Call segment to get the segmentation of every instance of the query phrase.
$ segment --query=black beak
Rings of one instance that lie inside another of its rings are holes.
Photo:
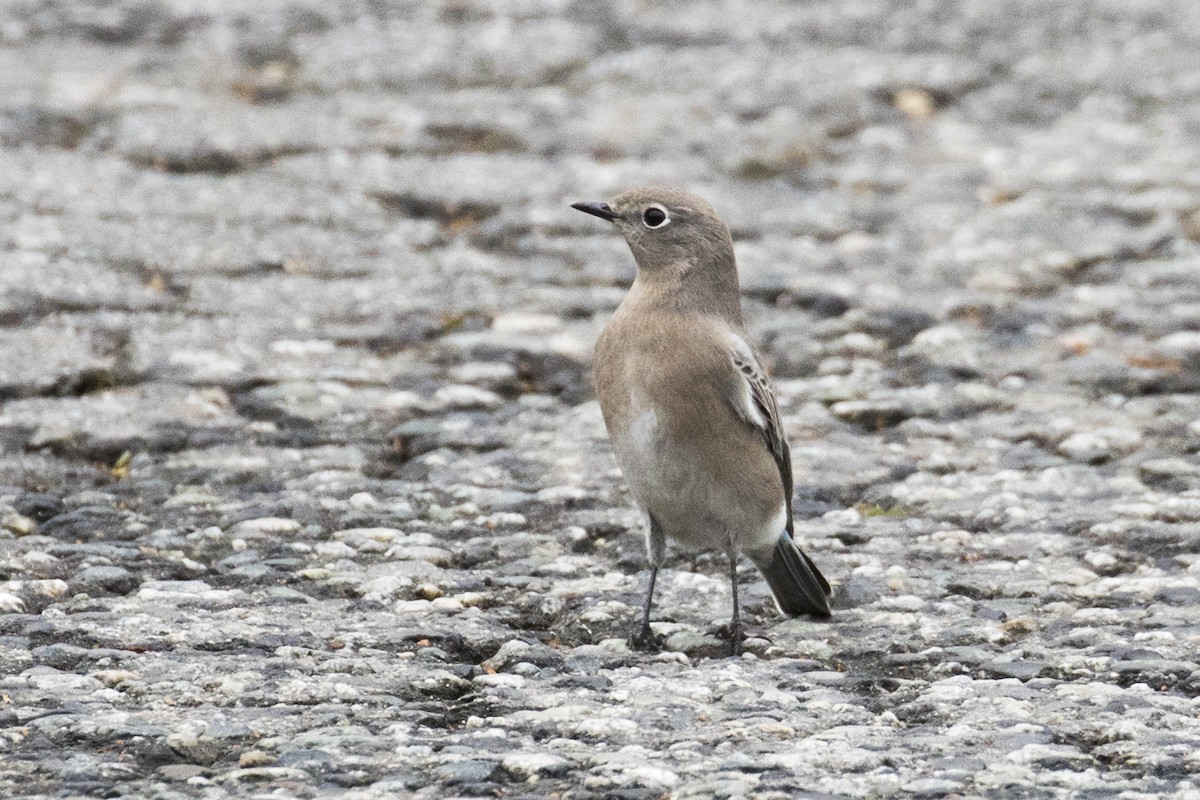
[[[571,207],[578,210],[598,217],[605,220],[610,221],[615,220],[618,216],[607,203],[595,202],[580,202],[571,204]]]

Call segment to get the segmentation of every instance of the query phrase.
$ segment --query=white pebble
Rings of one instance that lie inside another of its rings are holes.
[[[473,386],[465,385],[449,385],[435,391],[434,400],[439,404],[453,408],[493,408],[502,404],[503,400],[496,393]]]
[[[357,555],[357,551],[353,548],[341,541],[330,541],[316,544],[314,549],[317,554],[324,557],[333,558],[352,558]]]
[[[240,532],[250,531],[264,533],[287,533],[301,530],[301,523],[291,519],[276,517],[263,517],[244,521],[237,524],[234,529]]]
[[[475,677],[473,682],[479,685],[499,688],[518,689],[523,688],[527,682],[525,677],[509,673],[502,673],[488,674],[484,673]]]
[[[359,510],[366,510],[378,507],[379,503],[375,497],[367,492],[360,492],[352,495],[349,499],[349,505],[353,508]]]

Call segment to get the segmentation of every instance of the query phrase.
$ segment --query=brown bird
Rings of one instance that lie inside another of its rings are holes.
[[[736,264],[730,232],[707,201],[678,190],[639,187],[606,202],[575,203],[572,207],[613,223],[626,240],[637,262],[637,277],[595,346],[594,380],[605,423],[627,483],[648,518],[647,549],[651,569],[641,625],[630,641],[642,649],[656,646],[649,620],[654,588],[668,538],[690,549],[725,549],[734,600],[729,630],[732,652],[738,653],[742,636],[737,587],[738,550],[747,554],[766,579],[782,613],[830,617],[830,586],[814,563],[793,541],[792,496],[793,482],[789,448],[769,382],[758,356],[748,342],[742,317]]]

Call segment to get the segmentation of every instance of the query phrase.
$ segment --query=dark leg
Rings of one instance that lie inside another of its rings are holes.
[[[647,512],[648,521],[647,538],[647,554],[651,569],[640,628],[631,635],[629,642],[633,649],[651,652],[660,652],[662,643],[653,633],[650,626],[650,616],[657,573],[665,558],[666,538],[661,526],[656,518]]]
[[[729,573],[731,582],[732,598],[732,616],[729,624],[730,644],[730,656],[738,656],[741,651],[741,642],[743,637],[740,616],[738,593],[737,558],[737,551],[731,548],[729,554]]]
[[[643,614],[640,629],[631,636],[630,644],[633,649],[655,652],[659,651],[659,645],[650,627],[650,616],[655,585],[658,570],[658,566],[652,566],[650,573],[646,596],[643,607]]]

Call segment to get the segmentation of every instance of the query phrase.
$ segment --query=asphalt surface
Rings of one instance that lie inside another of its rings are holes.
[[[15,797],[908,797],[1200,798],[1200,5],[1188,0],[1085,2],[274,2],[23,2],[0,6],[0,792]],[[712,632],[729,614],[722,556],[674,554],[658,584],[659,656],[627,649],[644,582],[641,522],[619,477],[587,379],[593,341],[633,276],[624,243],[569,205],[651,181],[708,196],[734,228],[750,334],[770,363],[793,451],[798,535],[837,590],[832,622],[780,619],[749,563],[741,574],[751,639],[736,660]]]

